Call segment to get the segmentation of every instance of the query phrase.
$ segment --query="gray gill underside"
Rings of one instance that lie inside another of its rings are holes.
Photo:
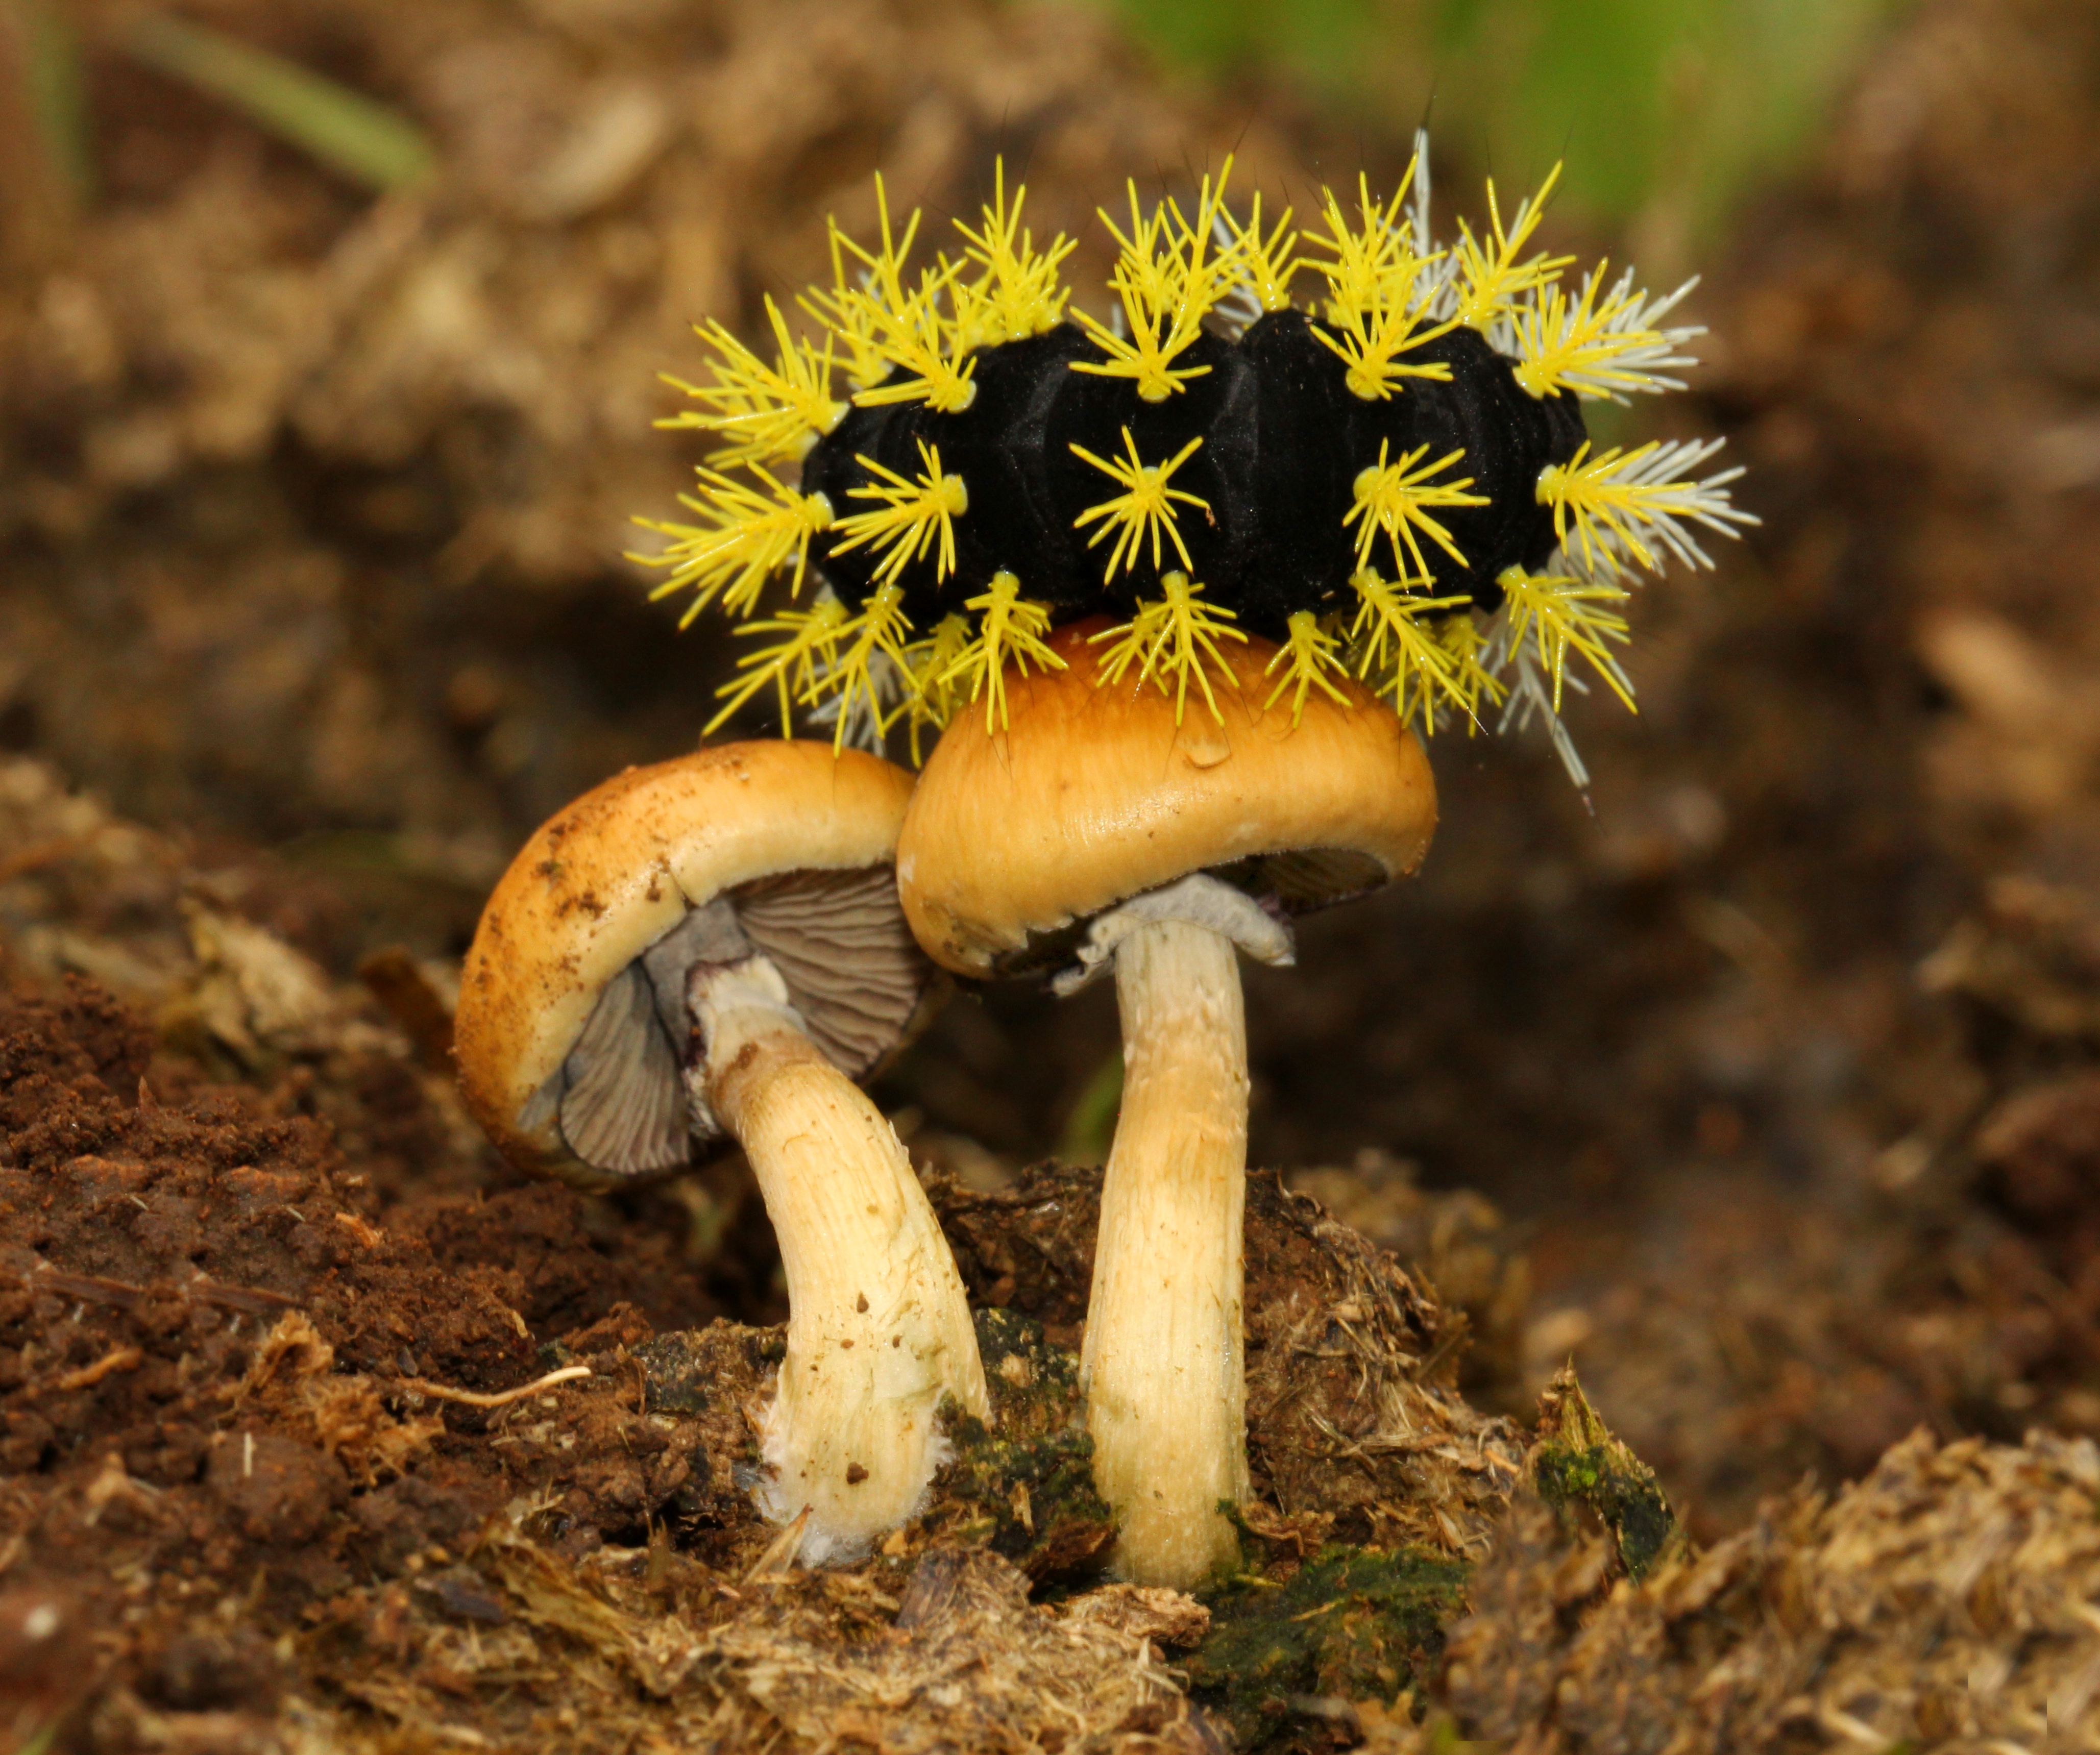
[[[694,1162],[693,1145],[721,1137],[713,1116],[688,1099],[684,1070],[703,1062],[706,1052],[686,997],[694,971],[763,956],[779,971],[811,1043],[849,1078],[863,1078],[906,1038],[935,974],[911,937],[897,901],[893,867],[885,865],[842,871],[802,871],[749,884],[691,911],[608,984],[563,1064],[527,1104],[522,1122],[535,1127],[553,1111],[568,1148],[592,1167],[621,1179],[669,1174]]]

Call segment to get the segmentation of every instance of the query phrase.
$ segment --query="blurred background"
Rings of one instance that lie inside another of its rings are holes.
[[[648,597],[631,518],[668,512],[698,454],[658,373],[696,371],[695,320],[739,328],[825,271],[824,217],[869,228],[874,172],[936,216],[974,211],[999,156],[1028,179],[1030,222],[1079,236],[1074,283],[1097,285],[1109,259],[1095,206],[1192,183],[1233,151],[1237,183],[1308,211],[1319,182],[1392,187],[1427,123],[1442,212],[1478,216],[1488,175],[1511,198],[1566,161],[1546,242],[1639,264],[1651,286],[1703,274],[1688,311],[1711,328],[1692,395],[1609,417],[1608,439],[1723,432],[1761,526],[1710,574],[1672,573],[1635,604],[1638,718],[1594,698],[1570,710],[1595,783],[1578,794],[1541,739],[1439,739],[1440,840],[1419,880],[1305,925],[1295,971],[1250,971],[1255,1155],[1428,1267],[1475,1323],[1474,1394],[1518,1409],[1563,1358],[1710,1532],[1808,1469],[1840,1479],[1908,1431],[2100,1430],[2100,15],[2084,0],[1158,0],[939,5],[929,0],[0,0],[0,947],[32,977],[82,972],[156,1008],[203,954],[180,906],[200,896],[270,929],[339,983],[399,950],[440,996],[488,888],[537,821],[615,769],[690,748],[734,654]],[[882,1091],[929,1160],[984,1182],[1046,1153],[1101,1153],[1116,1090],[1113,998],[999,990],[955,1004]],[[505,1174],[485,1159],[453,1179],[496,1191]]]

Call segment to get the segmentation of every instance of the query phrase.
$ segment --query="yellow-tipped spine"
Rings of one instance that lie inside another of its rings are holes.
[[[1098,522],[1101,527],[1088,539],[1091,549],[1114,532],[1116,540],[1104,573],[1104,583],[1112,583],[1119,571],[1134,570],[1146,536],[1149,536],[1152,565],[1156,570],[1162,562],[1162,533],[1171,542],[1185,570],[1192,564],[1177,527],[1177,500],[1209,513],[1208,502],[1194,494],[1169,486],[1172,476],[1202,445],[1201,434],[1191,439],[1171,459],[1158,465],[1144,465],[1128,426],[1121,429],[1127,461],[1103,459],[1074,443],[1069,448],[1074,454],[1118,483],[1125,491],[1083,510],[1074,520],[1075,529]]]
[[[1356,525],[1357,567],[1366,567],[1378,533],[1383,530],[1390,542],[1396,570],[1402,579],[1427,580],[1431,575],[1416,533],[1426,534],[1461,567],[1470,565],[1443,524],[1431,514],[1432,509],[1488,505],[1485,496],[1471,494],[1472,477],[1439,483],[1435,478],[1464,459],[1464,452],[1455,450],[1429,463],[1421,461],[1430,448],[1425,444],[1405,453],[1397,461],[1388,462],[1388,443],[1382,439],[1378,464],[1361,470],[1352,486],[1353,505],[1343,516],[1343,526]]]
[[[1504,227],[1493,179],[1486,185],[1491,227],[1485,239],[1477,238],[1464,220],[1459,222],[1460,240],[1455,250],[1459,289],[1456,315],[1458,322],[1485,331],[1499,317],[1511,313],[1519,299],[1553,283],[1576,258],[1539,254],[1522,262],[1518,258],[1542,219],[1545,208],[1562,172],[1557,163],[1536,195],[1521,202],[1511,227]]]
[[[718,597],[727,613],[741,618],[752,613],[768,580],[792,558],[794,571],[791,595],[798,595],[807,569],[810,541],[832,524],[833,508],[823,493],[801,494],[783,485],[760,465],[748,465],[764,490],[704,467],[696,471],[706,497],[680,496],[681,503],[711,522],[695,526],[638,518],[636,523],[670,538],[668,547],[658,555],[631,554],[629,558],[644,566],[671,568],[671,576],[650,593],[653,602],[690,588],[696,594],[679,621],[683,629]]]
[[[908,479],[864,455],[855,460],[879,479],[875,485],[849,490],[848,497],[879,501],[876,508],[837,519],[834,555],[871,544],[880,558],[873,575],[876,584],[895,584],[905,567],[922,558],[938,540],[936,580],[947,577],[956,564],[953,520],[966,513],[969,499],[963,478],[943,471],[938,447],[917,441],[923,470],[915,480]]]
[[[1609,647],[1627,642],[1630,626],[1610,606],[1624,602],[1630,594],[1621,588],[1560,575],[1535,575],[1515,567],[1505,571],[1497,580],[1505,595],[1508,643],[1513,652],[1530,636],[1552,678],[1552,709],[1560,712],[1566,663],[1571,652],[1584,658],[1630,711],[1638,711],[1629,682]]]
[[[1193,676],[1215,721],[1224,722],[1203,664],[1207,658],[1223,679],[1238,687],[1237,676],[1217,643],[1221,638],[1245,642],[1246,635],[1229,624],[1237,619],[1234,611],[1202,602],[1202,584],[1191,581],[1185,572],[1172,570],[1161,576],[1161,599],[1140,602],[1130,620],[1092,635],[1089,643],[1113,642],[1097,665],[1096,687],[1117,685],[1134,663],[1139,664],[1139,681],[1153,681],[1163,692],[1175,695],[1176,725],[1184,721],[1189,684]]]
[[[1441,700],[1470,715],[1473,706],[1459,684],[1457,660],[1425,619],[1467,609],[1471,600],[1462,596],[1431,597],[1418,594],[1364,567],[1350,580],[1359,603],[1348,631],[1358,678],[1371,684],[1379,696],[1391,695],[1395,711],[1404,722],[1419,721],[1426,732],[1434,730],[1436,709]]]
[[[1320,618],[1311,611],[1298,611],[1288,617],[1286,641],[1277,647],[1264,673],[1273,677],[1281,668],[1284,673],[1263,703],[1264,712],[1288,691],[1294,690],[1290,718],[1294,730],[1300,723],[1308,695],[1315,686],[1336,702],[1347,706],[1349,699],[1329,675],[1347,676],[1347,667],[1339,652],[1339,641],[1321,627]]]
[[[938,686],[957,689],[967,680],[971,703],[985,696],[986,731],[1005,729],[1008,723],[1004,672],[1008,661],[1023,675],[1031,662],[1047,670],[1067,668],[1066,662],[1042,640],[1051,627],[1051,612],[1046,606],[1021,597],[1020,580],[1009,571],[995,574],[986,593],[967,600],[964,607],[978,613],[977,629],[936,681]]]

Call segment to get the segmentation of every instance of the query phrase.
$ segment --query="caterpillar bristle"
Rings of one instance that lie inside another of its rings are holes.
[[[719,435],[727,442],[716,452],[720,461],[798,461],[816,442],[837,426],[846,408],[830,396],[833,340],[828,334],[821,350],[805,339],[792,339],[782,314],[769,295],[764,305],[777,345],[775,362],[770,366],[716,320],[695,328],[695,333],[717,355],[710,364],[712,383],[698,386],[664,373],[664,380],[703,406],[655,422],[660,429],[696,428]]]
[[[887,376],[891,366],[877,344],[867,303],[856,295],[865,291],[872,277],[851,276],[847,266],[847,255],[861,254],[832,219],[827,219],[827,240],[832,269],[832,284],[829,289],[811,285],[798,298],[797,303],[835,340],[845,346],[848,358],[847,375],[858,392],[875,388]]]
[[[717,599],[728,614],[741,618],[752,614],[767,582],[792,559],[794,563],[790,595],[798,595],[806,573],[810,540],[831,527],[834,515],[828,500],[820,493],[805,495],[783,485],[761,465],[746,464],[764,491],[704,466],[696,471],[704,496],[680,496],[681,504],[711,522],[695,526],[638,518],[635,523],[671,539],[659,554],[629,556],[644,566],[668,567],[672,575],[650,593],[653,602],[689,589],[695,594],[680,620],[682,629]]]
[[[1264,710],[1273,706],[1286,691],[1292,691],[1291,714],[1294,730],[1301,721],[1308,692],[1316,687],[1339,703],[1348,704],[1349,698],[1327,672],[1346,677],[1348,669],[1338,650],[1340,642],[1321,625],[1320,618],[1310,611],[1298,611],[1289,617],[1286,637],[1266,666],[1264,674],[1273,676],[1280,668],[1284,674],[1263,703]]]
[[[710,736],[759,693],[770,686],[778,690],[782,736],[792,736],[792,701],[809,699],[816,690],[816,679],[835,659],[838,638],[849,618],[845,606],[827,595],[807,611],[785,610],[765,620],[748,622],[735,631],[741,636],[780,635],[780,638],[739,659],[736,668],[743,674],[715,691],[726,703],[704,729],[703,736]]]
[[[1075,241],[1057,234],[1047,250],[1035,252],[1031,235],[1021,227],[1026,188],[1017,188],[1011,209],[1006,205],[1003,161],[995,163],[994,201],[982,209],[982,225],[974,232],[958,218],[955,227],[968,245],[965,258],[982,269],[980,279],[965,288],[970,302],[968,315],[957,315],[961,342],[965,349],[1018,339],[1048,332],[1062,321],[1069,293],[1058,280],[1058,267],[1076,246]]]
[[[1331,330],[1315,330],[1315,337],[1343,361],[1349,391],[1364,400],[1386,400],[1410,377],[1449,382],[1451,367],[1444,360],[1410,360],[1404,358],[1455,328],[1455,320],[1436,323],[1432,311],[1438,284],[1432,271],[1441,255],[1418,255],[1412,248],[1410,235],[1396,223],[1416,171],[1413,162],[1389,204],[1381,206],[1370,195],[1367,179],[1359,177],[1360,225],[1349,226],[1332,191],[1326,192],[1326,235],[1308,241],[1334,254],[1336,260],[1312,265],[1329,280],[1326,311]]]
[[[1161,575],[1161,598],[1139,602],[1130,620],[1090,636],[1090,643],[1114,641],[1099,662],[1096,680],[1100,686],[1118,684],[1133,663],[1139,664],[1138,683],[1150,681],[1176,699],[1176,725],[1184,723],[1189,681],[1194,680],[1215,721],[1224,721],[1204,666],[1207,659],[1222,679],[1238,688],[1238,675],[1217,643],[1221,638],[1246,642],[1246,634],[1229,624],[1237,617],[1233,611],[1202,601],[1205,587],[1177,570]]]
[[[1407,560],[1413,559],[1414,579],[1432,577],[1416,534],[1426,534],[1461,567],[1470,565],[1445,525],[1431,515],[1431,509],[1486,505],[1488,498],[1466,492],[1474,485],[1472,477],[1441,483],[1432,478],[1462,461],[1465,452],[1457,450],[1426,465],[1420,461],[1429,448],[1422,445],[1388,463],[1388,443],[1382,440],[1377,463],[1360,472],[1352,487],[1353,505],[1343,522],[1357,525],[1356,560],[1360,569],[1366,565],[1378,532],[1383,531],[1391,544],[1396,571],[1405,580]]]
[[[1301,235],[1290,230],[1294,212],[1288,206],[1266,236],[1262,231],[1261,197],[1259,191],[1251,197],[1248,223],[1242,227],[1226,210],[1220,209],[1224,229],[1230,239],[1232,254],[1227,269],[1236,287],[1244,291],[1258,315],[1290,308],[1290,282],[1304,263],[1295,254]]]
[[[1191,439],[1174,456],[1161,465],[1144,465],[1127,425],[1121,429],[1127,461],[1104,459],[1074,443],[1068,448],[1083,461],[1115,480],[1125,491],[1083,509],[1073,521],[1075,530],[1097,522],[1101,527],[1088,539],[1090,549],[1113,534],[1116,540],[1102,575],[1105,584],[1135,564],[1149,534],[1152,567],[1158,569],[1162,562],[1161,534],[1171,541],[1185,571],[1192,564],[1178,526],[1177,500],[1208,514],[1208,504],[1199,496],[1168,485],[1175,472],[1203,444],[1201,434]]]
[[[1349,581],[1359,602],[1348,632],[1359,679],[1373,683],[1374,694],[1391,696],[1395,712],[1405,723],[1418,720],[1431,730],[1440,700],[1471,715],[1474,704],[1459,682],[1459,658],[1441,641],[1432,618],[1451,616],[1471,627],[1469,597],[1423,596],[1365,566]]]
[[[1232,160],[1227,158],[1214,189],[1207,175],[1202,179],[1196,220],[1191,223],[1171,199],[1157,205],[1149,216],[1144,214],[1134,180],[1127,185],[1132,223],[1127,236],[1103,209],[1099,215],[1120,249],[1109,284],[1118,299],[1125,325],[1120,333],[1083,312],[1076,314],[1077,323],[1106,356],[1101,362],[1074,362],[1072,370],[1105,377],[1129,377],[1144,402],[1162,402],[1212,368],[1206,366],[1176,367],[1172,363],[1202,335],[1203,320],[1230,288],[1229,263],[1213,246]]]
[[[1486,184],[1491,225],[1484,242],[1462,218],[1459,223],[1460,237],[1454,251],[1459,287],[1455,315],[1458,322],[1484,332],[1514,307],[1518,298],[1534,295],[1553,284],[1575,258],[1541,253],[1520,263],[1517,258],[1542,219],[1546,205],[1561,174],[1562,165],[1556,164],[1538,192],[1520,202],[1510,227],[1504,229],[1493,179]]]
[[[1067,662],[1048,647],[1041,638],[1051,628],[1051,612],[1047,606],[1021,597],[1020,580],[1010,571],[995,574],[986,593],[967,600],[964,608],[977,612],[980,620],[974,635],[965,633],[959,651],[933,681],[942,689],[955,692],[967,681],[971,703],[985,696],[986,731],[1004,728],[1009,724],[1005,697],[1005,668],[1011,662],[1017,673],[1025,675],[1030,663],[1045,670],[1067,668]]]
[[[955,566],[955,520],[968,510],[968,490],[961,476],[943,472],[938,448],[920,440],[918,446],[924,470],[914,481],[862,455],[854,460],[880,478],[873,485],[851,490],[852,497],[879,501],[876,508],[835,520],[840,540],[832,549],[834,556],[871,544],[880,557],[874,575],[878,585],[893,585],[903,568],[922,558],[938,538],[936,579],[945,579]]]
[[[941,413],[957,413],[968,408],[974,399],[973,362],[962,346],[958,328],[942,311],[943,302],[951,300],[956,267],[944,258],[920,271],[915,288],[906,288],[904,265],[917,233],[921,214],[914,209],[901,244],[893,240],[884,183],[878,174],[876,180],[882,248],[873,253],[845,238],[844,247],[862,263],[862,284],[846,287],[839,293],[853,327],[893,369],[880,384],[855,392],[855,404],[871,408],[891,403],[922,402]]]
[[[1565,575],[1529,573],[1520,568],[1510,568],[1497,580],[1504,596],[1511,646],[1520,648],[1529,633],[1552,679],[1551,707],[1557,716],[1560,712],[1568,657],[1573,653],[1583,657],[1630,711],[1637,711],[1630,684],[1610,649],[1612,644],[1624,645],[1630,637],[1628,622],[1611,606],[1626,602],[1630,593],[1618,586]]]
[[[840,624],[834,634],[827,665],[814,675],[801,699],[805,705],[817,707],[836,700],[834,749],[842,748],[857,713],[865,715],[878,739],[895,720],[898,708],[885,699],[885,682],[905,688],[911,678],[909,650],[914,630],[904,603],[904,593],[893,584],[885,584],[872,594],[858,613]]]
[[[1539,504],[1552,508],[1556,541],[1572,554],[1568,531],[1572,524],[1585,571],[1617,578],[1633,567],[1659,572],[1666,556],[1692,567],[1710,569],[1714,563],[1688,527],[1696,523],[1724,535],[1757,520],[1730,505],[1726,487],[1742,473],[1736,468],[1700,481],[1676,472],[1698,467],[1721,448],[1721,440],[1670,444],[1652,442],[1626,452],[1617,447],[1593,456],[1586,442],[1567,465],[1551,465],[1541,473],[1536,492]]]
[[[921,736],[929,725],[937,731],[944,729],[955,712],[955,682],[952,680],[957,661],[977,637],[965,614],[951,613],[940,621],[929,636],[907,647],[905,706],[911,759],[915,766],[922,761]]]
[[[1515,313],[1512,321],[1518,383],[1535,397],[1566,390],[1587,399],[1625,400],[1627,392],[1653,393],[1684,388],[1682,380],[1661,374],[1696,362],[1678,349],[1705,330],[1696,326],[1662,330],[1657,324],[1696,284],[1695,280],[1658,300],[1635,288],[1630,269],[1600,299],[1606,264],[1600,262],[1585,279],[1573,299],[1561,285],[1544,288],[1529,307]]]

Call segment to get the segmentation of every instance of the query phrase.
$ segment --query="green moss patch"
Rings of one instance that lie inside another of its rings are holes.
[[[1099,1573],[1115,1537],[1114,1514],[1094,1487],[1092,1440],[1084,1426],[1076,1355],[1048,1343],[1040,1322],[1010,1309],[989,1308],[976,1312],[974,1318],[992,1404],[991,1425],[951,1408],[946,1416],[955,1453],[935,1480],[924,1528],[943,1541],[986,1547],[1017,1565],[1035,1584],[1078,1582]]]
[[[1466,1565],[1420,1549],[1390,1550],[1335,1546],[1322,1549],[1280,1584],[1242,1578],[1210,1600],[1213,1629],[1186,1665],[1191,1690],[1200,1702],[1229,1721],[1242,1749],[1288,1747],[1295,1731],[1310,1725],[1303,1709],[1310,1700],[1391,1701],[1420,1680],[1443,1650],[1445,1628],[1462,1610]]]
[[[1565,1521],[1595,1521],[1610,1531],[1628,1575],[1639,1582],[1682,1538],[1673,1510],[1653,1471],[1611,1432],[1586,1400],[1572,1371],[1562,1371],[1542,1399],[1538,1439],[1528,1462],[1538,1493]]]

